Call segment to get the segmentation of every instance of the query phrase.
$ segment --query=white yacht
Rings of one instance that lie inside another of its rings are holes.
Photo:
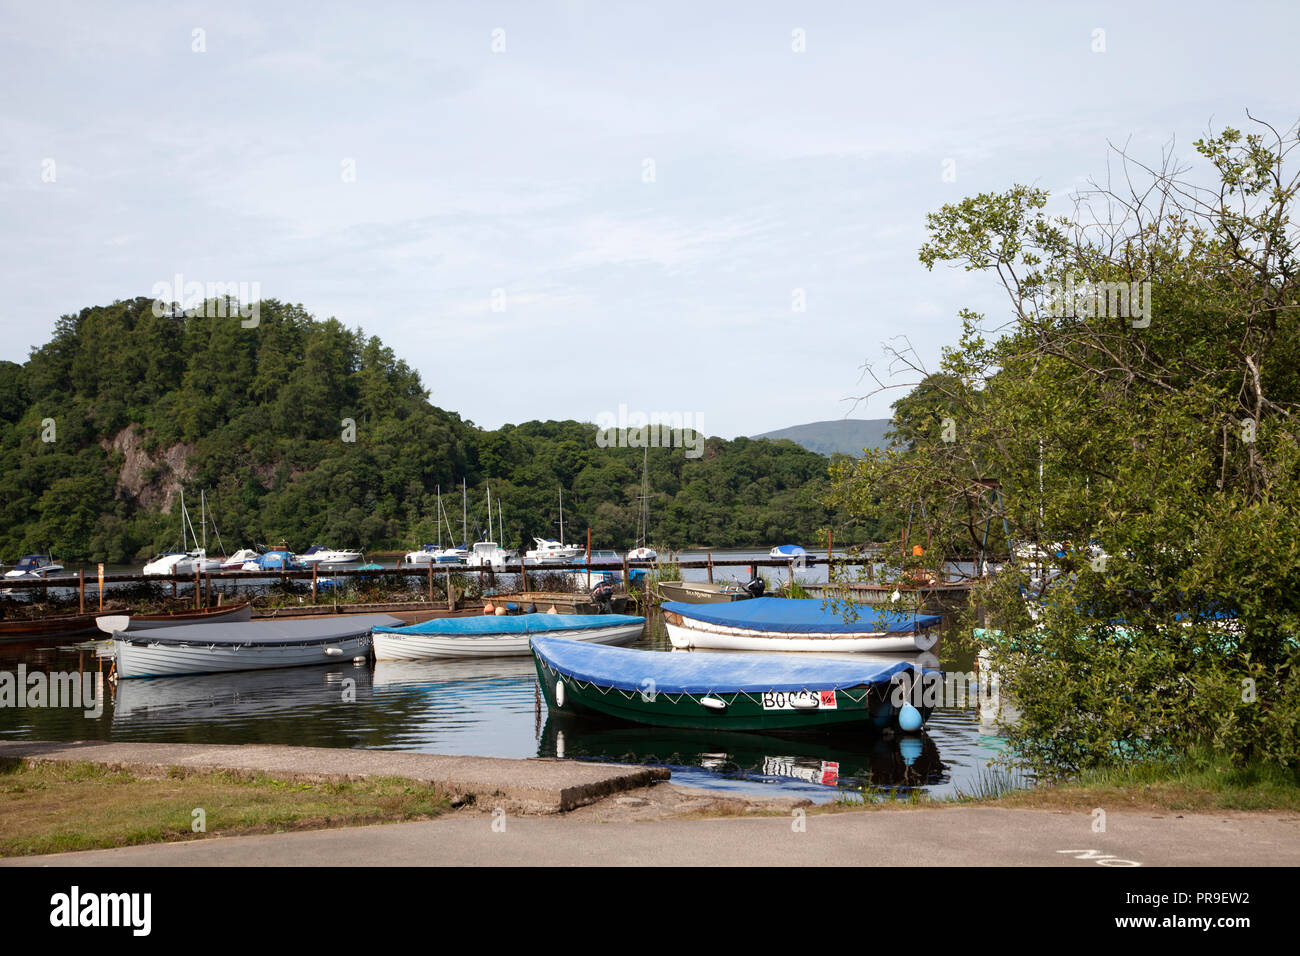
[[[200,548],[193,552],[180,551],[176,552],[165,552],[155,556],[151,561],[145,564],[143,571],[144,575],[159,575],[168,576],[176,574],[190,575],[195,572],[195,557],[207,558]]]
[[[489,541],[480,541],[473,544],[465,562],[468,567],[474,568],[491,567],[495,570],[501,570],[508,564],[518,562],[518,557],[517,553],[501,547],[495,542]]]
[[[332,549],[317,545],[313,545],[304,552],[297,555],[298,561],[305,567],[331,568],[344,566],[360,562],[363,556],[361,551]]]
[[[535,538],[536,548],[526,552],[525,556],[529,561],[539,563],[573,563],[579,560],[585,553],[585,549],[577,545],[565,545],[559,541],[541,538]]]
[[[236,571],[243,570],[246,563],[256,561],[260,553],[256,549],[246,548],[238,551],[233,555],[220,563],[220,570],[225,571]]]

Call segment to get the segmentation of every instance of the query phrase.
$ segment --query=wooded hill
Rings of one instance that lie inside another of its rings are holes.
[[[257,542],[404,550],[436,539],[435,492],[439,485],[459,537],[462,478],[469,484],[471,540],[486,521],[485,488],[504,504],[505,545],[517,547],[558,533],[558,490],[564,488],[566,537],[577,541],[591,527],[594,547],[627,548],[636,536],[643,453],[640,448],[598,447],[592,423],[547,421],[486,430],[430,403],[419,375],[380,340],[331,318],[317,321],[299,305],[263,300],[257,328],[243,328],[238,317],[154,316],[152,299],[141,297],[59,318],[50,342],[33,350],[27,363],[0,362],[0,557],[12,562],[20,553],[50,551],[63,560],[131,561],[180,543],[179,493],[182,487],[196,526],[201,489],[228,551]],[[767,545],[791,541],[814,545],[835,520],[821,502],[828,490],[827,459],[790,442],[708,439],[702,458],[687,459],[680,448],[649,449],[650,543],[663,547]],[[355,422],[355,441],[345,441],[346,419]]]

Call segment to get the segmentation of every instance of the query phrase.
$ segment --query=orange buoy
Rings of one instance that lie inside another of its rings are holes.
[[[483,611],[484,615],[492,615],[495,609],[493,604],[489,601],[484,604]]]

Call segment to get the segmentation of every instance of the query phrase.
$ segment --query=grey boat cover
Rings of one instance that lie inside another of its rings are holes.
[[[370,632],[373,627],[401,625],[406,622],[389,615],[373,614],[367,615],[330,616],[313,619],[281,620],[274,619],[248,622],[204,623],[138,631],[119,631],[114,634],[115,639],[137,644],[224,646],[285,646],[297,644],[314,644],[343,639]]]

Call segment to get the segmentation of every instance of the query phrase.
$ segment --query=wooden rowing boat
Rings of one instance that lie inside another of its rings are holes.
[[[192,624],[246,622],[251,620],[251,602],[235,605],[148,615],[99,615],[95,617],[95,623],[101,631],[110,634],[125,630],[138,631]]]

